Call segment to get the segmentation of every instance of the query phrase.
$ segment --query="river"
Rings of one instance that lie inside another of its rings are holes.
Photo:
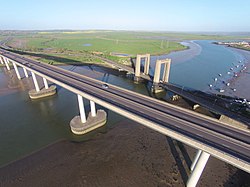
[[[184,51],[171,53],[168,55],[164,55],[152,57],[152,61],[150,70],[150,74],[153,75],[154,71],[155,61],[156,59],[171,58],[172,60],[170,75],[170,83],[176,84],[182,86],[204,91],[209,91],[208,87],[209,83],[214,85],[214,78],[217,78],[218,80],[214,89],[218,89],[223,86],[223,81],[227,82],[226,81],[233,77],[233,72],[239,72],[241,67],[236,68],[235,65],[241,65],[246,63],[247,59],[240,53],[232,49],[225,46],[218,45],[211,43],[214,41],[193,41],[182,43],[190,47],[190,49]],[[231,67],[235,69],[230,73],[232,74],[227,74]],[[221,78],[218,74],[222,74]],[[187,56],[187,58],[184,57]],[[241,61],[241,63],[238,62]]]
[[[86,135],[80,137],[72,134],[70,131],[69,123],[72,118],[79,113],[76,95],[58,86],[58,94],[52,97],[35,101],[30,99],[27,92],[33,87],[32,78],[27,79],[17,80],[14,71],[9,72],[4,68],[0,68],[0,148],[1,152],[0,157],[0,167],[17,159],[24,157],[29,154],[59,140],[66,139],[74,141],[81,141],[88,140],[95,132],[104,133],[114,125],[125,118],[111,111],[107,110],[108,114],[107,126],[106,126]],[[150,72],[152,75],[154,64],[156,59],[168,58],[172,57],[172,63],[170,77],[170,82],[176,84],[201,90],[208,90],[208,84],[212,83],[214,77],[218,77],[218,72],[223,75],[221,79],[229,79],[231,75],[228,75],[227,72],[233,64],[237,64],[240,59],[245,64],[245,58],[239,53],[226,47],[213,44],[209,41],[195,41],[193,42],[185,42],[184,44],[189,45],[190,49],[165,55],[154,57],[151,58],[151,67]],[[147,95],[150,94],[145,84],[135,84],[132,79],[128,79],[125,74],[118,71],[103,67],[93,65],[91,66],[63,66],[63,68],[86,75],[93,78]],[[85,105],[86,111],[89,111],[89,101],[85,100]],[[41,86],[43,80],[39,79]],[[21,75],[24,76],[21,69],[20,68]],[[96,108],[102,108],[100,105]]]

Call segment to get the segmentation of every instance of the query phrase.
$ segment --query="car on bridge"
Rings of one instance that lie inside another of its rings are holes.
[[[109,88],[108,84],[104,83],[106,84],[102,84],[102,88],[108,89]]]

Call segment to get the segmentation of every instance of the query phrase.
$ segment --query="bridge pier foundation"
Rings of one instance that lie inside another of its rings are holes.
[[[195,110],[201,106],[199,104],[195,104],[194,106],[193,104],[193,110]]]
[[[143,79],[139,76],[134,76],[134,79],[135,83],[139,83],[143,81]]]
[[[78,135],[82,135],[87,133],[104,125],[105,125],[107,116],[106,112],[103,110],[98,110],[96,113],[95,104],[93,101],[90,101],[91,112],[89,114],[87,119],[86,116],[84,106],[83,98],[81,95],[77,95],[78,97],[78,101],[80,113],[80,116],[75,116],[70,122],[71,131],[75,134]]]
[[[210,156],[211,155],[203,151],[198,152],[196,155],[194,162],[193,170],[187,182],[187,187],[194,187],[196,186],[201,175],[203,171]],[[192,170],[192,165],[191,168]]]
[[[45,88],[41,89],[40,88],[38,84],[38,82],[36,78],[36,76],[34,72],[31,72],[31,73],[35,87],[35,89],[29,91],[29,97],[32,99],[37,99],[46,97],[51,96],[55,94],[56,94],[56,87],[57,86],[53,85],[49,87],[46,79],[44,77],[43,79],[45,86]]]
[[[164,91],[165,90],[161,85],[160,87],[159,83],[153,83],[152,87],[151,88],[151,92],[155,93],[159,93]]]
[[[21,79],[20,72],[19,74],[18,68],[15,62],[12,61],[16,74],[18,79],[21,80]]]

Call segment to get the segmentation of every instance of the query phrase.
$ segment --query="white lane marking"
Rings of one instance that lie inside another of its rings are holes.
[[[228,148],[230,148],[230,146],[223,144],[222,145]]]

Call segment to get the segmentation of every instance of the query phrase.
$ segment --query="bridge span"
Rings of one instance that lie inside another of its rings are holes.
[[[4,63],[9,71],[11,62],[12,63],[18,78],[21,79],[17,66],[22,67],[25,74],[28,76],[27,70],[31,72],[37,93],[41,91],[39,86],[36,80],[36,76],[40,76],[44,79],[45,90],[48,89],[47,80],[75,93],[78,97],[80,112],[80,118],[83,125],[86,123],[86,117],[82,100],[83,97],[91,101],[91,114],[94,119],[95,115],[95,103],[148,127],[156,131],[193,147],[198,150],[191,167],[191,174],[187,182],[187,186],[195,186],[197,183],[208,160],[210,155],[224,161],[250,173],[250,134],[248,130],[240,130],[217,120],[158,100],[156,99],[111,85],[104,87],[104,82],[99,81],[88,77],[53,66],[35,61],[10,52],[0,48],[0,60],[3,65]]]

